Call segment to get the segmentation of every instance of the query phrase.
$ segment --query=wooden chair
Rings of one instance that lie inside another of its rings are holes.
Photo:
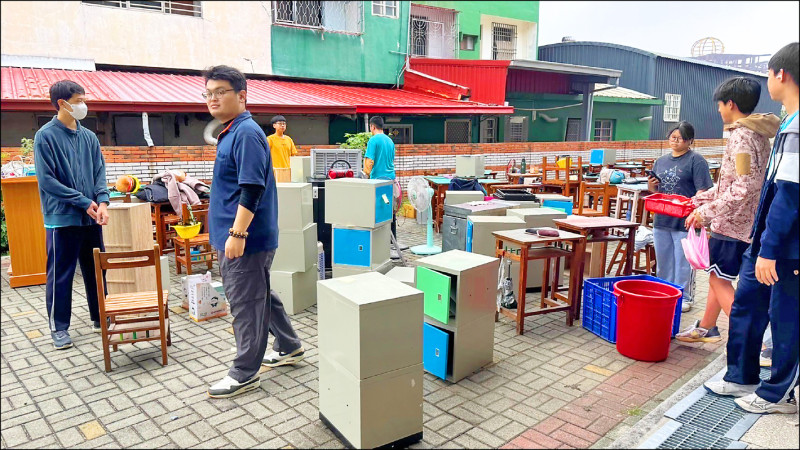
[[[573,214],[591,217],[608,217],[610,214],[610,204],[609,183],[589,183],[584,181],[580,183],[578,195],[576,200],[577,206],[573,208]],[[590,202],[591,206],[585,206],[587,200],[587,196],[591,197]]]
[[[117,351],[119,344],[160,340],[162,353],[162,366],[167,364],[167,346],[171,346],[171,340],[167,300],[168,293],[163,290],[162,283],[159,245],[155,244],[153,250],[148,250],[121,252],[100,252],[99,248],[94,249],[95,270],[105,368],[106,373],[111,371],[111,364],[109,346],[113,346],[113,350]],[[111,294],[106,296],[103,274],[104,270],[122,269],[149,266],[155,267],[156,291]]]
[[[577,194],[577,190],[583,180],[582,167],[582,157],[577,157],[577,165],[573,163],[569,166],[563,168],[558,166],[555,156],[553,163],[548,163],[548,157],[544,157],[542,161],[542,175],[541,184],[546,187],[556,187],[560,189],[561,195],[573,197],[573,204]]]
[[[634,261],[632,271],[635,274],[640,274],[655,275],[657,262],[655,256],[655,252],[653,244],[648,243],[645,247],[637,251],[634,256]],[[627,243],[621,240],[618,244],[606,271],[606,275],[610,274],[616,265],[617,267],[615,276],[621,276],[627,256]],[[645,255],[645,266],[641,267],[641,256]]]
[[[212,248],[209,241],[208,226],[208,213],[209,207],[207,203],[193,206],[192,210],[195,220],[202,223],[201,232],[193,238],[189,239],[184,239],[177,235],[172,238],[173,246],[175,250],[176,273],[181,274],[181,267],[185,267],[187,275],[192,275],[192,265],[206,262],[207,269],[212,269],[213,261],[217,259],[216,253]],[[189,209],[186,203],[181,204],[182,209],[181,213],[183,222],[187,223],[190,219]],[[200,253],[195,254],[191,254],[191,247],[201,247]]]

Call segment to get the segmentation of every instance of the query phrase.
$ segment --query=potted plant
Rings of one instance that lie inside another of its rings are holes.
[[[193,214],[191,205],[187,205],[187,209],[189,214],[189,218],[188,222],[184,222],[182,218],[180,223],[171,226],[181,238],[186,239],[191,239],[198,235],[201,227],[203,223],[196,221],[196,220]]]

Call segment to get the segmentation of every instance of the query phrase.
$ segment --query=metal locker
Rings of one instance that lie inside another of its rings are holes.
[[[313,210],[312,187],[310,183],[276,183],[278,198],[278,226],[280,231],[289,230],[302,230],[311,223],[313,222]]]
[[[279,246],[276,251],[272,266],[272,270],[292,272],[304,272],[312,268],[317,261],[317,231],[316,224],[312,223],[300,231],[294,230],[280,230],[279,235]]]
[[[376,228],[362,228],[333,225],[333,264],[374,268],[388,260],[390,256],[390,223]]]
[[[387,274],[394,266],[391,260],[388,259],[382,263],[376,266],[365,267],[334,264],[331,269],[333,278],[337,278],[355,275],[372,272],[383,274]]]
[[[467,222],[465,218],[456,217],[449,215],[444,215],[441,228],[442,240],[442,249],[444,252],[452,250],[460,250],[464,251],[466,248]]]
[[[341,178],[343,179],[326,180],[325,187],[326,191],[325,222],[334,225],[373,228],[384,224],[392,220],[393,214],[392,206],[393,194],[393,182],[389,180],[378,180],[354,178]]]
[[[483,178],[485,170],[485,159],[484,155],[456,155],[456,166],[455,173],[457,177],[468,177]]]
[[[318,268],[316,264],[306,272],[290,272],[274,270],[270,271],[270,287],[278,296],[281,300],[287,313],[293,315],[301,312],[316,303],[317,299],[316,291],[318,278]]]

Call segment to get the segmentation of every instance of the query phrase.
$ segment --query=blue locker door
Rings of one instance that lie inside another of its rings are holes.
[[[371,230],[359,230],[338,228],[334,228],[333,233],[333,264],[340,264],[366,267],[370,266],[371,260]]]
[[[389,185],[387,186],[383,186],[376,188],[375,220],[375,224],[379,224],[392,219],[392,213],[393,185]],[[384,200],[388,198],[388,203]]]
[[[446,378],[447,372],[449,349],[449,333],[427,323],[423,323],[423,365],[425,370],[442,379]]]

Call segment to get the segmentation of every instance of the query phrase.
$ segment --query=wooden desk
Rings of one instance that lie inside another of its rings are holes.
[[[631,200],[631,220],[635,222],[637,219],[637,211],[639,207],[639,203],[643,202],[643,198],[649,195],[648,183],[632,184],[619,183],[621,184],[613,185],[617,188],[616,202],[615,219],[621,219],[621,201]],[[642,216],[641,224],[644,224],[647,213],[643,213]],[[644,206],[642,203],[642,209]]]
[[[443,210],[445,198],[445,193],[449,187],[451,179],[440,176],[426,176],[424,177],[434,191],[434,195],[431,201],[432,216],[433,224],[437,232],[440,232],[441,225],[443,220]]]
[[[600,244],[602,267],[606,267],[607,242],[626,241],[629,249],[634,249],[635,235],[638,223],[607,217],[585,217],[573,215],[565,219],[554,219],[554,223],[558,229],[582,235],[586,240],[582,247],[595,244]],[[578,285],[577,303],[575,317],[580,318],[580,306],[584,265],[583,260],[584,253],[580,252],[578,269],[580,273]],[[623,275],[632,275],[634,252],[627,252]],[[571,262],[571,267],[575,267],[575,261]],[[627,229],[627,236],[623,233]]]
[[[519,262],[519,297],[517,301],[518,307],[516,311],[500,307],[499,312],[515,321],[517,325],[517,334],[524,334],[524,317],[555,312],[566,311],[566,326],[572,326],[580,299],[582,258],[575,257],[585,252],[585,236],[560,230],[560,237],[543,237],[527,233],[524,229],[497,231],[492,233],[496,239],[495,255],[499,258],[505,258]],[[527,283],[528,260],[545,259],[542,281],[540,307],[527,312],[525,295]],[[570,256],[570,276],[566,296],[559,290],[559,257]],[[569,251],[558,246],[564,243],[570,243],[573,250]],[[517,249],[512,248],[506,249],[504,244],[512,244],[519,247],[519,254],[516,253]],[[554,259],[554,271],[550,271],[551,259]]]
[[[508,182],[510,184],[524,184],[521,180],[531,178],[536,182],[541,180],[542,175],[540,171],[535,172],[522,174],[518,173],[511,173],[507,174]]]
[[[8,269],[9,283],[12,288],[45,284],[47,261],[46,238],[37,180],[35,176],[13,178],[6,178],[1,181],[11,263]]]

